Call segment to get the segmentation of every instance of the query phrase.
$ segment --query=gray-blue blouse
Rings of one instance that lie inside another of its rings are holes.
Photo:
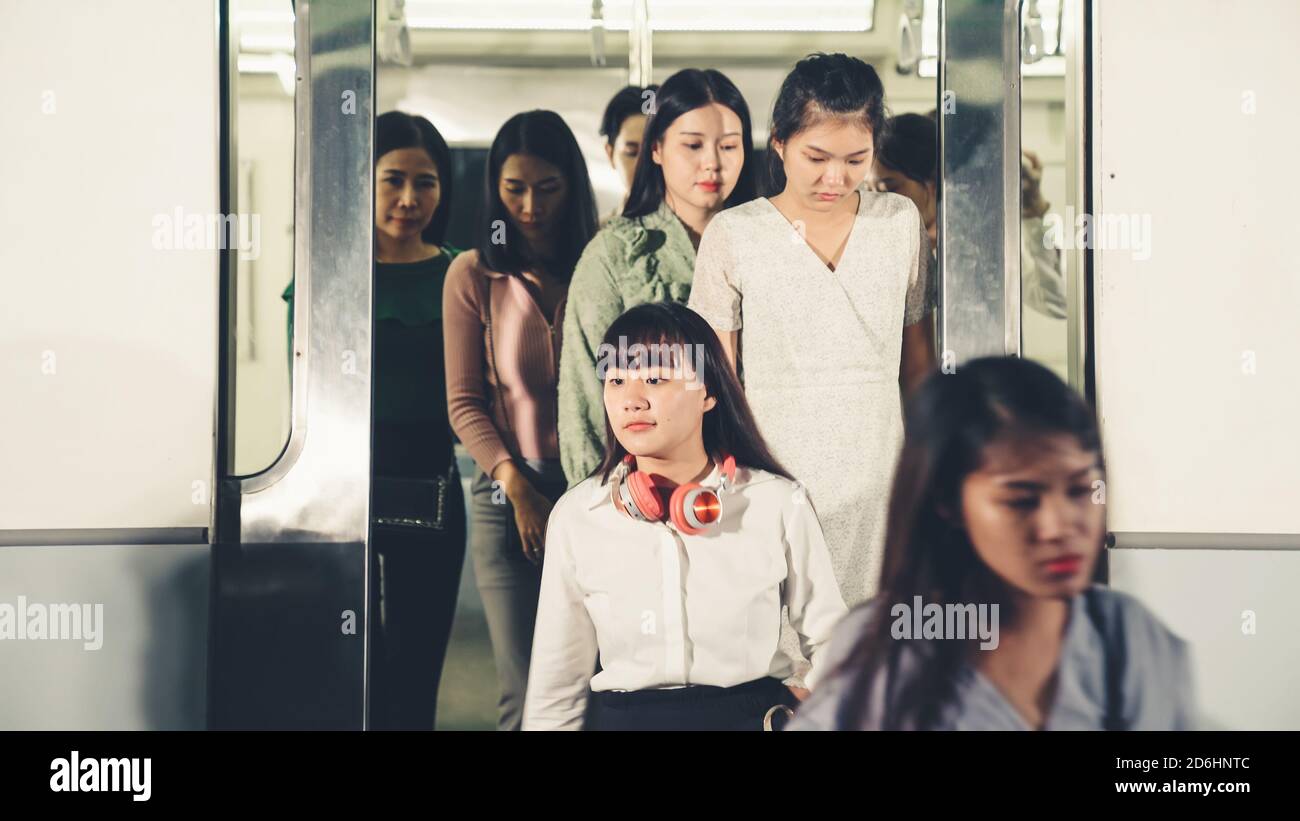
[[[1190,650],[1133,596],[1096,585],[1073,599],[1058,674],[1057,692],[1043,728],[1050,730],[1094,730],[1107,728],[1137,730],[1196,730]],[[1025,730],[1033,729],[987,677],[969,663],[959,673],[954,695],[935,730]],[[819,682],[811,696],[801,704],[787,730],[880,729],[883,711],[873,708],[859,727],[847,727],[844,709],[853,686],[849,672],[833,673]],[[825,652],[825,670],[834,671],[851,650],[879,602],[875,598],[852,611],[839,625]],[[904,672],[915,665],[916,655],[905,652],[899,666]],[[871,689],[878,694],[886,683],[876,680]]]

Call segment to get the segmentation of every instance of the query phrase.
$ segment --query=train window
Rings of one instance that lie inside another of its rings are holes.
[[[1072,146],[1066,122],[1066,50],[1075,47],[1062,34],[1067,6],[1073,6],[1072,0],[1022,0],[1021,7],[1021,343],[1022,355],[1043,364],[1068,380],[1067,289],[1067,231],[1073,233],[1074,214],[1083,210],[1070,200],[1071,190],[1067,184]]]
[[[289,436],[291,383],[289,318],[293,264],[294,130],[294,19],[290,0],[230,0],[231,46],[238,64],[230,75],[232,202],[251,230],[236,259],[234,312],[235,344],[231,352],[235,373],[234,450],[231,473],[244,476],[262,471],[276,460]]]

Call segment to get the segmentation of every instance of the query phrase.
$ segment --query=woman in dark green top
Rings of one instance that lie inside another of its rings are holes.
[[[465,548],[466,530],[464,498],[455,463],[447,408],[441,308],[444,277],[457,250],[443,243],[452,203],[451,155],[443,139],[427,119],[393,111],[376,119],[375,222],[376,258],[373,303],[373,474],[371,546],[378,562],[372,571],[373,641],[370,708],[371,726],[376,729],[434,729],[438,685],[454,616]],[[283,294],[290,305],[291,338],[293,284]]]

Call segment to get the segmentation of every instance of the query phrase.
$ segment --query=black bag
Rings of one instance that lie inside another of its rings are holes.
[[[451,482],[459,480],[454,454],[446,474],[429,479],[418,478],[373,476],[371,519],[373,525],[440,531],[446,530],[448,493]]]
[[[1128,729],[1123,713],[1123,681],[1127,659],[1126,637],[1121,616],[1113,602],[1106,605],[1098,588],[1090,588],[1083,593],[1088,614],[1103,638],[1105,650],[1105,700],[1102,729],[1108,731],[1119,731]]]

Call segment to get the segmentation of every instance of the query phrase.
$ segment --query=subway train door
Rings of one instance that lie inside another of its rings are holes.
[[[273,464],[254,475],[225,478],[220,485],[212,561],[212,600],[209,657],[208,721],[210,728],[361,729],[366,726],[367,601],[371,423],[372,152],[374,76],[374,3],[355,0],[297,0],[295,9],[294,65],[293,289],[290,360],[292,390],[288,442]],[[237,329],[229,327],[224,339],[227,385],[232,385],[230,363],[239,357]],[[224,316],[230,319],[240,312],[240,288],[226,288]],[[230,454],[240,419],[229,412],[221,431]]]
[[[218,251],[207,233],[220,209],[217,17],[215,0],[120,0],[73,4],[22,0],[4,3],[0,45],[5,127],[0,133],[0,223],[5,233],[0,249],[0,567],[0,729],[190,729],[204,727],[210,535],[215,481],[214,423],[218,378]]]
[[[1290,0],[1254,3],[1250,15],[1235,14],[1213,0],[943,0],[940,58],[942,201],[940,217],[941,312],[940,347],[947,369],[986,353],[1029,356],[1054,369],[1096,405],[1107,458],[1106,481],[1094,489],[1094,501],[1107,505],[1106,583],[1138,598],[1191,646],[1201,725],[1212,729],[1293,729],[1300,726],[1300,648],[1291,632],[1300,615],[1293,584],[1300,570],[1300,517],[1295,466],[1300,460],[1300,392],[1288,364],[1300,347],[1295,262],[1283,250],[1297,175],[1287,161],[1300,118],[1286,101],[1300,11]],[[1190,178],[1207,164],[1204,146],[1234,171],[1189,197]],[[1187,65],[1211,54],[1213,65],[1202,83],[1183,83]],[[1041,160],[1041,198],[1025,199],[1036,175],[1025,151]],[[1197,129],[1190,141],[1177,131],[1184,123]]]
[[[292,399],[285,402],[287,435],[259,469],[241,477],[235,460],[237,364],[250,357],[239,346],[238,324],[252,321],[236,283],[257,253],[260,216],[242,209],[249,172],[237,145],[235,24],[239,0],[110,0],[70,3],[16,0],[4,4],[0,51],[7,126],[0,135],[0,223],[7,233],[0,247],[0,460],[0,729],[364,728],[366,720],[367,555],[370,448],[370,328],[374,10],[369,0],[243,0],[256,13],[296,16],[295,55],[284,77],[295,104],[285,197],[293,207],[262,239],[267,246],[291,236],[296,297],[292,344]],[[283,307],[261,312],[282,324]],[[288,264],[271,273],[288,281]]]
[[[1096,398],[1108,451],[1111,584],[1140,598],[1192,644],[1198,698],[1208,726],[1218,729],[1300,729],[1300,645],[1293,630],[1300,621],[1300,486],[1295,465],[1300,464],[1300,393],[1293,364],[1300,345],[1300,265],[1285,239],[1294,232],[1292,203],[1300,178],[1292,159],[1300,115],[1291,103],[1291,80],[1300,64],[1293,42],[1300,25],[1300,7],[1289,0],[1258,0],[1245,13],[1209,0],[1152,0],[1142,3],[1097,0],[1092,4],[1093,166],[1090,182],[1101,227],[1094,250]],[[1233,171],[1189,197],[1191,170],[1205,167],[1204,144]],[[1195,85],[1180,82],[1188,63],[1213,55],[1212,66]],[[1179,134],[1173,123],[1195,125],[1194,139]],[[1177,44],[1176,49],[1154,50],[1159,43]]]

